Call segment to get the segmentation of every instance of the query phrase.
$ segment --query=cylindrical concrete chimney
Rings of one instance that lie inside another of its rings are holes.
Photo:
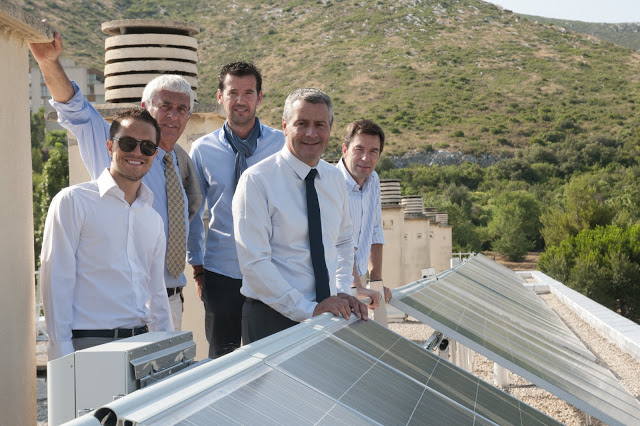
[[[381,204],[399,204],[401,200],[401,185],[399,179],[386,179],[380,181],[381,193]]]
[[[423,214],[423,200],[422,196],[418,195],[411,195],[403,197],[401,203],[404,207],[404,211],[405,215],[411,215],[418,216]]]
[[[195,95],[198,87],[197,72],[197,42],[194,36],[199,33],[199,28],[195,25],[186,22],[144,19],[108,21],[102,24],[102,31],[112,36],[105,40],[105,101],[112,103],[139,103],[146,84],[154,78],[162,74],[174,74],[181,75],[190,83]]]

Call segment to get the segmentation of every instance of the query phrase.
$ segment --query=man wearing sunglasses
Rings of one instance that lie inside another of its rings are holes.
[[[153,80],[145,87],[141,104],[158,123],[161,129],[161,135],[157,157],[152,161],[150,171],[144,176],[143,181],[153,193],[153,207],[161,216],[167,241],[167,259],[164,270],[164,276],[175,328],[181,330],[183,303],[182,290],[187,283],[183,272],[186,258],[186,237],[189,231],[189,219],[195,215],[202,201],[199,183],[192,163],[187,154],[177,143],[185,128],[193,110],[194,98],[190,85],[184,78],[174,75],[163,75]],[[51,43],[31,43],[29,47],[39,66],[53,99],[49,102],[57,109],[59,123],[77,138],[82,159],[92,178],[96,179],[110,163],[110,157],[104,141],[108,139],[110,126],[83,96],[76,84],[70,81],[58,60],[63,50],[63,44],[59,33],[55,33]]]
[[[49,360],[55,359],[78,350],[151,331],[172,331],[174,327],[164,284],[164,263],[166,240],[160,215],[152,207],[153,194],[141,181],[152,166],[160,139],[160,127],[146,110],[136,107],[119,113],[114,119],[106,145],[111,161],[96,180],[79,184],[62,190],[52,200],[46,219],[41,256],[41,280],[44,310],[49,332]]]

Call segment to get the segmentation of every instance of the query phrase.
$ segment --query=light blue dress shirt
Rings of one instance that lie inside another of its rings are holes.
[[[241,279],[242,275],[239,266],[234,235],[231,205],[235,190],[235,152],[225,138],[222,128],[199,139],[193,144],[190,155],[195,167],[201,186],[202,193],[206,198],[210,216],[205,248],[205,233],[202,219],[204,214],[205,202],[191,222],[187,248],[187,260],[192,265],[204,265],[204,269],[235,279]],[[282,131],[261,125],[261,136],[258,140],[256,149],[253,155],[246,159],[249,167],[280,151],[284,145],[284,135]]]
[[[336,166],[342,173],[345,180],[347,190],[349,195],[350,215],[353,227],[353,239],[357,249],[355,256],[355,260],[358,273],[361,276],[367,272],[371,246],[373,244],[385,244],[381,215],[381,195],[379,178],[375,170],[370,176],[366,178],[361,189],[358,184],[350,174],[341,159]]]
[[[104,169],[110,167],[111,161],[107,148],[106,142],[109,137],[110,124],[106,122],[98,111],[85,99],[77,85],[73,82],[75,94],[67,103],[60,103],[51,99],[50,104],[57,110],[60,125],[71,132],[77,139],[82,159],[92,179],[97,179]],[[168,221],[165,170],[163,158],[166,152],[160,147],[151,168],[142,181],[153,192],[153,208],[161,217],[164,224],[164,233],[168,236]],[[182,287],[186,285],[186,279],[183,273],[177,279],[172,277],[165,265],[164,272],[165,283],[167,288]],[[188,209],[187,198],[180,182],[185,202],[185,219],[187,236],[189,232]],[[176,173],[180,176],[175,152],[172,151]]]

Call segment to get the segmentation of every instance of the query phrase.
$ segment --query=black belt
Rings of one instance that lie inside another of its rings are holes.
[[[105,329],[91,330],[72,330],[72,338],[85,338],[89,337],[108,338],[125,338],[146,333],[149,331],[147,325],[141,327],[131,328]]]
[[[167,291],[168,297],[171,297],[176,294],[181,294],[183,290],[183,287],[176,287],[174,288],[167,288]]]
[[[253,304],[263,304],[265,303],[259,300],[255,299],[254,299],[247,297],[245,298],[246,302]]]

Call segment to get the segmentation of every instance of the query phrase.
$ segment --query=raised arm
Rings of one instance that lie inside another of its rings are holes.
[[[41,70],[48,88],[54,100],[50,102],[57,112],[60,125],[71,132],[77,139],[82,160],[92,179],[97,179],[105,167],[109,167],[111,160],[106,145],[106,140],[108,139],[110,126],[85,98],[77,87],[68,78],[59,61],[59,57],[63,50],[63,44],[59,33],[55,33],[53,42],[46,43],[30,43],[29,47]]]
[[[37,62],[44,78],[47,86],[54,100],[58,102],[65,103],[71,99],[74,95],[75,91],[71,82],[67,76],[59,61],[59,57],[63,50],[63,43],[59,32],[55,32],[53,41],[48,43],[30,43],[28,44],[33,56]]]

